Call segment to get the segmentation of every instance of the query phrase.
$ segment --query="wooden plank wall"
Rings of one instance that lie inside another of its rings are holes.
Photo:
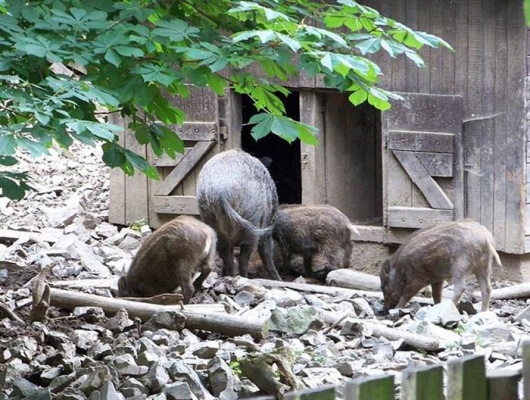
[[[530,132],[526,140],[525,79],[527,75],[526,50],[527,29],[524,24],[521,0],[395,0],[391,2],[383,0],[365,0],[361,3],[374,7],[382,13],[404,23],[413,28],[438,35],[453,45],[455,53],[442,49],[425,49],[422,53],[428,68],[419,70],[407,59],[392,60],[387,56],[378,56],[376,60],[385,74],[382,78],[382,84],[385,88],[396,91],[464,95],[464,152],[466,216],[479,221],[494,233],[498,249],[510,253],[521,253],[525,251],[525,234],[530,236],[530,224],[526,224],[525,172],[527,163],[525,143],[530,142]]]

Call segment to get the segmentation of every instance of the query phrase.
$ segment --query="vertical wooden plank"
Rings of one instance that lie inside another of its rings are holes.
[[[509,157],[507,157],[506,202],[506,226],[510,228],[506,232],[506,251],[510,253],[522,253],[524,249],[524,226],[525,216],[524,181],[525,145],[526,133],[524,129],[526,125],[524,100],[525,92],[524,78],[526,73],[526,48],[525,39],[526,27],[520,1],[516,0],[508,0],[508,53],[507,102],[509,106],[507,110],[508,126],[507,148]]]
[[[466,112],[463,118],[473,118],[482,115],[482,102],[483,98],[482,89],[484,81],[482,71],[482,65],[483,51],[482,47],[483,27],[482,0],[469,0],[468,21],[465,23],[469,30],[468,43],[468,68],[467,72],[468,80],[468,89],[466,103]],[[481,178],[482,168],[481,157],[484,144],[481,139],[482,131],[480,121],[472,121],[464,125],[464,160],[466,171],[467,216],[479,222],[481,215],[480,210],[482,197],[481,188]]]
[[[447,381],[447,400],[454,400],[487,399],[487,385],[485,373],[484,355],[471,355],[460,358],[454,358],[449,360],[447,366],[448,370]]]
[[[443,385],[443,376],[444,370],[442,366],[435,366],[419,370],[404,370],[402,373],[402,377],[401,396],[402,400],[444,400]]]
[[[125,193],[126,199],[125,220],[126,224],[142,220],[146,222],[148,221],[148,177],[139,171],[135,171],[134,176],[125,176]],[[127,128],[125,131],[125,139],[124,143],[126,148],[146,158],[147,158],[147,147],[137,142],[133,132]],[[128,122],[126,118],[125,125],[127,126]]]
[[[346,384],[344,392],[344,398],[348,400],[394,400],[394,376],[376,376],[372,377],[360,378],[351,380]]]
[[[482,32],[482,45],[481,72],[483,79],[481,83],[482,87],[482,104],[481,113],[484,115],[491,115],[495,113],[495,66],[496,58],[495,51],[496,47],[495,16],[495,0],[483,0],[482,9],[482,25],[484,28]],[[493,232],[494,188],[495,179],[494,172],[494,161],[496,157],[496,150],[493,145],[494,143],[495,119],[489,118],[482,121],[473,123],[479,126],[481,133],[482,150],[481,185],[482,198],[481,199],[480,222],[491,232]]]
[[[397,91],[406,91],[406,60],[403,55],[396,58],[392,59],[391,69],[392,79],[392,90]],[[395,1],[389,2],[392,6],[390,13],[391,17],[397,21],[405,21],[405,0],[393,0]]]
[[[405,91],[414,93],[418,91],[418,76],[419,72],[417,67],[414,62],[406,58],[405,63],[405,78],[406,86]],[[415,30],[418,24],[417,0],[406,0],[405,9],[405,24]]]
[[[430,74],[430,89],[429,93],[434,94],[443,94],[443,49],[436,49],[431,52],[430,61],[428,67]],[[430,30],[426,31],[443,38],[443,9],[446,7],[445,0],[432,0],[428,2],[430,5]]]
[[[287,400],[335,400],[336,396],[335,387],[321,387],[323,388],[310,389],[292,392],[285,394],[284,399]]]
[[[453,52],[444,48],[440,48],[438,56],[442,58],[442,77],[441,92],[444,94],[456,94],[455,89],[455,52]],[[455,31],[456,33],[456,16],[455,12],[457,7],[456,2],[449,2],[445,1],[441,10],[442,14],[442,22],[441,37],[454,47],[456,40]]]
[[[518,382],[521,376],[521,372],[513,370],[487,370],[487,376],[488,400],[518,400]]]
[[[125,225],[126,223],[125,211],[126,207],[125,174],[120,168],[111,168],[109,176],[110,181],[109,204],[109,222],[115,224]],[[125,129],[125,125],[123,119],[116,113],[109,114],[109,123],[121,126]],[[118,143],[123,146],[125,138],[125,131],[119,132],[119,138]]]
[[[464,101],[465,103],[467,98],[468,75],[467,77],[468,65],[468,37],[469,33],[468,28],[468,1],[457,1],[455,4],[455,39],[452,44],[455,51],[455,78],[454,88],[455,94],[460,94],[464,96]]]
[[[319,130],[318,145],[314,146],[301,142],[301,170],[302,192],[302,204],[321,204],[326,202],[325,194],[326,188],[325,175],[326,177],[325,162],[326,132],[324,124],[325,120],[324,116],[325,108],[325,95],[321,93],[302,91],[300,93],[300,121],[314,126]]]
[[[418,93],[431,93],[430,77],[431,75],[431,50],[427,45],[419,52],[426,64],[426,68],[421,68],[418,72]],[[431,32],[430,12],[431,2],[427,1],[417,0],[418,27],[418,31]],[[437,48],[435,52],[439,51]]]
[[[495,129],[494,146],[495,150],[494,167],[494,194],[493,235],[498,249],[506,249],[506,220],[505,216],[506,208],[506,166],[509,156],[507,150],[507,135],[509,135],[507,127],[507,105],[506,101],[507,83],[507,75],[506,60],[508,56],[507,27],[509,23],[507,13],[508,9],[505,0],[495,0],[495,7],[496,25],[495,34],[496,38],[495,45],[495,82],[494,86],[495,108],[495,113],[502,113],[494,118]]]
[[[522,351],[523,367],[522,371],[523,377],[522,376],[523,384],[523,400],[530,400],[530,339],[526,338],[528,339],[523,339],[521,347],[522,347]]]

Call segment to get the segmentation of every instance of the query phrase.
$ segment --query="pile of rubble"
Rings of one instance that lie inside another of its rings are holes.
[[[257,279],[218,277],[214,272],[205,282],[203,291],[194,297],[192,305],[148,305],[117,300],[112,297],[117,277],[130,262],[142,239],[150,231],[145,227],[116,227],[107,222],[108,196],[108,174],[96,149],[80,146],[66,154],[58,154],[21,164],[34,174],[37,191],[18,203],[0,196],[0,285],[0,394],[0,398],[65,399],[233,399],[267,394],[280,395],[290,390],[336,385],[339,399],[344,382],[353,377],[393,374],[399,386],[402,369],[443,364],[451,357],[483,353],[490,368],[521,368],[520,343],[530,329],[530,309],[523,300],[494,300],[491,312],[476,314],[473,304],[464,302],[465,311],[460,313],[450,301],[431,307],[425,299],[412,303],[411,308],[383,316],[381,292],[309,284],[302,278],[286,283]],[[39,271],[48,271],[46,280],[51,288],[51,304],[46,321],[31,323],[32,293]],[[60,307],[62,295],[75,298]],[[95,298],[102,304],[91,304]]]

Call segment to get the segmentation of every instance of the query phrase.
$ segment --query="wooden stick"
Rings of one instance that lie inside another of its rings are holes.
[[[372,335],[376,337],[384,337],[390,340],[397,340],[401,339],[408,345],[421,350],[428,351],[435,351],[441,349],[439,341],[431,338],[401,330],[387,327],[379,323],[373,321],[351,318],[344,319],[344,317],[332,312],[323,312],[323,319],[325,323],[331,324],[335,324],[339,326],[344,326],[345,321],[349,321],[360,324],[365,325],[368,329],[372,331]]]
[[[347,288],[363,290],[378,291],[380,290],[380,278],[376,276],[347,269],[337,269],[337,270],[330,271],[326,277],[326,283],[330,286],[337,286]]]
[[[248,334],[259,340],[268,335],[268,323],[265,321],[253,320],[224,313],[224,308],[223,304],[199,305],[188,304],[183,306],[177,305],[170,306],[150,304],[106,297],[52,288],[51,293],[51,305],[72,310],[78,306],[89,306],[100,307],[107,313],[113,315],[123,307],[131,317],[138,317],[145,322],[156,312],[165,311],[174,311],[179,312],[186,316],[186,329],[197,329],[220,333],[229,336],[236,336]]]
[[[497,289],[492,290],[491,295],[491,300],[502,300],[520,298],[530,298],[530,283],[522,283],[520,284],[516,284],[508,287]],[[473,293],[474,297],[481,298],[481,293],[482,292],[478,291]]]
[[[258,283],[268,288],[287,288],[303,292],[326,294],[333,296],[345,295],[356,296],[363,296],[382,299],[384,295],[379,290],[378,292],[372,291],[351,289],[345,288],[324,286],[318,285],[297,283],[293,282],[286,282],[263,279],[252,279],[251,281]],[[434,304],[433,300],[429,298],[419,297],[412,297],[411,302],[415,301],[421,304]]]

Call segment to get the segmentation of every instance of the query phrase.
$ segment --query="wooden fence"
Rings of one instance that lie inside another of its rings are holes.
[[[460,358],[450,359],[445,368],[441,365],[414,370],[406,370],[402,371],[401,389],[399,397],[395,394],[394,375],[385,375],[352,379],[346,383],[341,397],[345,400],[394,400],[398,398],[404,400],[530,400],[530,340],[525,340],[522,345],[522,350],[523,367],[516,370],[502,369],[486,370],[484,355],[472,355]],[[289,393],[285,395],[285,400],[334,400],[338,398],[336,394],[336,387],[330,386]],[[260,400],[273,399],[273,397],[261,397]],[[445,386],[444,390],[444,373],[446,373]],[[523,390],[518,389],[521,384]],[[522,392],[522,398],[518,393]]]

